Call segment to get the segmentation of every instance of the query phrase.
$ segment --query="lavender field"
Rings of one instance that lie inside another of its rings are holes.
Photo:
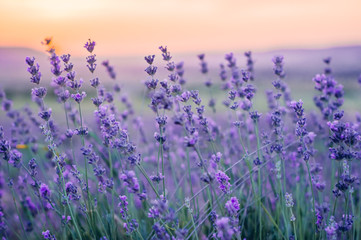
[[[42,42],[46,48],[46,55],[29,56],[15,60],[23,63],[20,75],[26,73],[26,77],[17,85],[12,83],[9,73],[4,79],[0,93],[1,110],[0,115],[0,233],[3,239],[96,239],[100,240],[123,239],[222,239],[361,239],[361,194],[359,177],[361,154],[361,121],[359,101],[361,70],[358,57],[345,59],[340,53],[334,59],[326,55],[316,59],[313,69],[305,69],[305,65],[291,64],[291,77],[288,73],[287,59],[280,54],[266,53],[261,61],[250,51],[239,54],[227,53],[220,58],[208,60],[208,54],[193,55],[190,64],[174,56],[171,49],[161,46],[152,54],[141,58],[142,70],[122,72],[115,68],[111,59],[98,60],[96,42],[90,40],[85,43],[83,50],[88,56],[75,62],[70,54],[59,54],[51,45],[50,38]],[[302,57],[302,52],[295,54],[291,62]]]

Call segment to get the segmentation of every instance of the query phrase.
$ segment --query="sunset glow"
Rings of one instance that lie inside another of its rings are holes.
[[[78,55],[84,54],[80,47],[89,37],[98,42],[98,54],[109,55],[136,55],[150,53],[160,45],[165,44],[178,52],[211,51],[227,51],[239,49],[249,49],[256,50],[280,48],[310,48],[361,44],[361,32],[356,30],[361,28],[360,1],[288,1],[284,0],[270,1],[224,1],[218,0],[208,1],[172,0],[174,1],[158,0],[151,1],[143,0],[126,1],[104,0],[57,1],[35,0],[1,0],[0,5],[0,46],[4,47],[9,46],[28,47],[36,49],[42,49],[40,42],[44,37],[53,36],[55,45],[61,50]]]

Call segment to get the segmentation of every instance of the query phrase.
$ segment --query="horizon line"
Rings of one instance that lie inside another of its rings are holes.
[[[214,55],[212,54],[217,54],[233,52],[237,52],[250,51],[253,53],[269,53],[277,51],[306,51],[335,49],[346,48],[350,48],[361,47],[361,44],[355,44],[334,44],[327,46],[312,46],[314,47],[309,46],[287,47],[272,47],[258,48],[254,50],[248,49],[243,49],[239,48],[232,51],[212,50],[208,51],[198,52],[193,50],[185,51],[179,51],[172,49],[171,52],[177,55],[190,55],[204,53]],[[29,46],[5,45],[1,45],[0,49],[19,49],[34,51],[43,54],[47,54],[46,50],[42,50],[38,48],[29,47]],[[121,58],[133,57],[146,56],[138,53],[132,54],[124,54],[118,53],[120,54],[101,54],[102,57],[123,57]],[[82,57],[88,54],[85,50],[83,54],[72,54],[73,57]],[[58,54],[59,55],[66,54],[65,52]],[[154,50],[158,52],[158,49]]]

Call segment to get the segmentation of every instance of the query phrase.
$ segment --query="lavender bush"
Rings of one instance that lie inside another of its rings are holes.
[[[199,55],[200,67],[209,101],[205,103],[198,89],[189,89],[186,82],[184,62],[174,62],[167,47],[160,46],[160,55],[145,56],[145,86],[144,104],[150,108],[152,115],[140,115],[135,112],[131,101],[122,92],[122,88],[114,81],[113,88],[106,88],[97,76],[98,67],[105,67],[111,79],[116,80],[116,72],[109,61],[97,62],[95,41],[88,40],[84,47],[88,54],[84,62],[93,77],[85,82],[76,73],[69,54],[58,56],[53,48],[48,49],[52,75],[52,89],[46,89],[42,83],[41,67],[33,56],[25,59],[30,80],[34,87],[31,91],[31,100],[36,103],[37,109],[28,107],[16,109],[4,91],[0,89],[0,101],[2,105],[0,135],[0,155],[2,159],[0,175],[0,232],[3,239],[200,239],[361,239],[359,171],[361,154],[360,117],[354,120],[342,110],[344,95],[343,86],[333,78],[330,58],[323,59],[327,67],[312,79],[315,89],[314,103],[320,111],[311,114],[304,106],[302,100],[294,100],[288,87],[283,56],[275,56],[272,60],[274,74],[271,89],[267,91],[268,112],[259,113],[252,104],[256,93],[257,77],[254,72],[254,61],[251,52],[245,52],[246,66],[240,67],[234,54],[226,54],[220,68],[219,79],[210,79],[206,55]],[[53,91],[59,103],[58,108],[53,110],[46,105],[49,91]],[[84,101],[93,103],[93,115],[83,111]],[[159,76],[157,69],[165,67],[167,76]],[[155,58],[162,58],[163,65],[155,66]],[[222,91],[222,98],[213,97],[214,91]],[[82,85],[91,86],[93,90],[86,93]],[[50,46],[51,41],[47,39],[43,44]],[[220,90],[215,83],[221,82]]]

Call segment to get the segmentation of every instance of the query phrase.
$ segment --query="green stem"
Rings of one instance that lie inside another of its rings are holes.
[[[309,163],[310,162],[306,161],[307,168],[309,179],[311,189],[312,197],[313,212],[314,226],[313,225],[314,231],[314,237],[316,240],[316,231],[315,226],[316,228],[316,223],[317,219],[316,218],[315,203],[315,199],[314,195],[313,188],[312,180],[310,170]]]
[[[64,196],[66,197],[66,201],[71,215],[72,219],[74,222],[75,227],[78,235],[80,239],[82,239],[76,220],[73,214],[72,209],[70,205],[68,200],[66,191],[65,186],[65,181],[63,175],[63,173],[58,161],[56,163],[57,167],[59,170],[59,174],[61,179],[63,190]],[[52,151],[54,155],[57,155],[54,149],[55,148],[51,148],[51,152]],[[49,123],[47,120],[46,123],[49,130],[50,128]],[[53,143],[51,140],[51,145],[53,145]]]
[[[257,143],[257,154],[260,161],[263,161],[260,151],[260,142],[258,126],[258,122],[256,120],[254,123],[255,132]],[[258,169],[258,186],[259,202],[261,203],[262,190],[261,185],[261,169]],[[262,240],[262,212],[260,206],[259,209],[259,239]]]
[[[293,228],[295,239],[296,240],[297,240],[297,236],[296,231],[295,221],[292,221]],[[292,208],[291,207],[290,209],[291,217],[293,214]]]
[[[208,171],[204,164],[204,163],[203,159],[199,150],[196,146],[192,147],[194,148],[201,162],[203,170],[204,170],[205,173],[206,171],[207,177],[210,177],[211,176]],[[211,209],[213,205],[213,197],[212,193],[211,193],[209,188],[207,188],[207,190],[208,198],[211,199],[210,205]]]
[[[104,229],[105,230],[103,230],[108,239],[110,239],[110,238],[106,230],[106,227],[100,216],[100,215],[97,209],[95,209],[95,211],[97,215],[97,216],[102,224],[102,225]]]
[[[198,235],[196,229],[197,229],[194,221],[193,214],[191,213],[190,212],[192,224],[193,226],[196,239],[199,240]]]
[[[287,238],[285,237],[280,229],[274,220],[272,216],[265,207],[261,201],[261,205],[264,210],[268,216],[270,220],[277,229],[281,235],[283,239],[287,240]]]
[[[111,210],[111,223],[112,227],[111,228],[113,233],[113,237],[117,237],[115,235],[115,230],[114,207],[114,191],[111,191],[111,205],[112,203]],[[114,184],[113,166],[112,159],[111,150],[108,146],[108,155],[110,167],[110,175],[113,182]],[[114,190],[114,186],[113,184],[113,188]]]
[[[162,178],[163,188],[163,196],[166,197],[165,186],[165,179],[164,164],[164,160],[163,147],[163,143],[162,138],[163,140],[163,133],[162,128],[163,127],[159,126],[161,140],[160,143],[160,150],[162,165],[162,172],[163,180]]]
[[[16,202],[15,193],[12,187],[11,186],[11,190],[13,202],[18,216],[22,229],[26,239],[28,239],[28,237],[24,227],[23,223],[18,207]]]
[[[335,214],[337,203],[337,199],[339,198],[335,198],[334,204],[333,207],[332,216],[336,215]]]
[[[86,192],[88,203],[87,209],[91,210],[89,211],[90,219],[93,226],[95,221],[93,214],[93,206],[89,192],[89,188],[88,171],[88,162],[85,156],[84,157],[85,174],[86,184]],[[80,123],[81,131],[83,131],[83,121],[82,114],[81,105],[82,104],[78,103],[79,115],[80,119]],[[85,143],[84,136],[82,133],[81,136],[82,147],[85,147]]]
[[[160,196],[156,189],[155,188],[147,173],[145,171],[141,165],[137,165],[138,168],[146,179],[150,185],[157,197],[160,198]]]
[[[80,239],[82,239],[78,226],[77,222],[72,210],[71,206],[70,206],[66,191],[65,186],[65,181],[63,175],[62,170],[58,162],[56,162],[57,166],[59,170],[59,173],[61,178],[62,184],[64,195],[66,199],[66,202],[70,212],[71,218],[72,216],[72,220],[74,223],[74,225],[76,229],[78,235]]]
[[[187,166],[189,179],[189,183],[192,197],[194,194],[192,185],[191,172],[190,165],[189,152],[187,147],[186,151],[187,155]],[[193,199],[193,205],[195,209],[195,199]],[[197,203],[197,209],[199,209],[199,207]],[[198,201],[196,202],[198,203]]]
[[[85,171],[86,185],[86,191],[89,196],[88,180],[88,172],[87,167],[88,169],[88,163],[85,157],[84,158]],[[83,124],[82,115],[81,106],[79,102],[78,105],[80,119],[80,122],[81,130],[85,130],[83,128]],[[82,134],[81,137],[82,145],[84,148],[85,143],[84,141],[84,137]]]

